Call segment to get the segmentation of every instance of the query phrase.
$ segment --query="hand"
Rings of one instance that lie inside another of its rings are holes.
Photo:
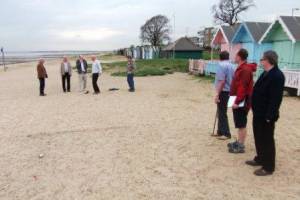
[[[238,109],[240,107],[238,105],[234,103],[232,107],[234,109]]]
[[[220,103],[219,95],[216,95],[215,98],[215,102],[216,104]]]

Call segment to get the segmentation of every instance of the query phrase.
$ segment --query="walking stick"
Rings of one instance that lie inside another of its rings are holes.
[[[214,123],[213,132],[211,136],[213,137],[216,136],[215,133],[216,126],[218,114],[218,109],[216,112]]]

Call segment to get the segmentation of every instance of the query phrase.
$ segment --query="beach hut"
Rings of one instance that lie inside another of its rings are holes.
[[[300,17],[292,16],[281,16],[276,20],[275,20],[265,33],[259,42],[262,44],[268,43],[272,43],[273,50],[277,52],[279,56],[279,66],[283,71],[286,77],[286,87],[291,88],[298,90],[297,94],[300,96]]]
[[[275,20],[265,33],[259,42],[262,44],[268,43],[272,43],[273,48],[279,55],[279,66],[284,69],[295,69],[300,71],[300,17],[290,16],[281,16],[276,20]]]
[[[204,50],[192,42],[189,38],[185,37],[183,37],[172,43],[163,48],[162,53],[162,57],[167,58],[172,58],[191,59],[201,59],[202,57],[203,51]]]
[[[213,38],[211,46],[214,47],[219,47],[221,51],[228,51],[230,54],[230,59],[233,60],[236,54],[240,49],[241,48],[241,44],[237,43],[231,43],[233,37],[235,33],[240,26],[240,24],[235,24],[237,25],[231,26],[223,25],[219,27],[216,33]]]
[[[264,51],[272,49],[272,44],[270,43],[264,43],[260,45],[259,42],[260,40],[271,24],[270,23],[258,22],[243,22],[239,27],[235,33],[233,37],[231,42],[234,44],[241,44],[242,48],[243,48],[247,49],[249,54],[248,59],[249,62],[254,62],[259,63],[261,56],[262,55]]]

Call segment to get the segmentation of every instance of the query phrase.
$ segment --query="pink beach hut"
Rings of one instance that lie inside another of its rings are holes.
[[[238,43],[235,44],[231,43],[233,37],[240,26],[240,24],[235,24],[237,25],[231,26],[224,25],[220,26],[213,39],[211,45],[214,47],[218,47],[222,50],[220,51],[228,51],[230,54],[230,59],[233,60],[237,52],[241,49],[242,45]]]

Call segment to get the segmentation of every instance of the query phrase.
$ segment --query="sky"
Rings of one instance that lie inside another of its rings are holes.
[[[140,27],[144,24],[146,20],[158,14],[166,15],[171,20],[170,24],[175,27],[175,32],[171,34],[173,39],[183,36],[195,36],[200,29],[207,26],[215,26],[211,11],[211,6],[220,0],[108,0],[0,0],[0,45],[9,51],[28,51],[51,50],[111,50],[141,44],[139,37],[140,31]],[[251,8],[248,12],[241,15],[241,20],[248,21],[265,21],[270,22],[279,15],[291,15],[293,8],[300,8],[300,0],[255,0],[256,7]],[[295,14],[300,15],[300,11],[296,11]]]

